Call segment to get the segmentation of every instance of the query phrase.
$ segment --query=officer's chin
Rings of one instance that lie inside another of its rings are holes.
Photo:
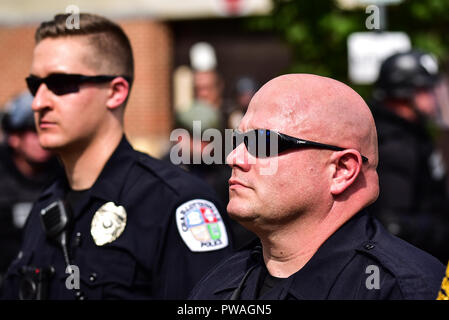
[[[230,218],[242,224],[244,223],[251,222],[256,218],[254,214],[247,208],[243,205],[243,201],[236,199],[231,199],[228,204],[227,209],[228,215],[229,213]]]
[[[67,143],[66,143],[60,138],[55,136],[55,135],[47,133],[41,133],[43,134],[39,134],[39,142],[42,148],[47,151],[51,151],[53,153],[57,153],[67,147]]]

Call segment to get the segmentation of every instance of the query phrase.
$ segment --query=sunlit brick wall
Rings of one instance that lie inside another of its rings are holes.
[[[129,36],[133,47],[135,59],[135,82],[126,112],[125,119],[125,129],[133,144],[136,148],[146,150],[157,157],[168,140],[171,122],[171,87],[171,78],[170,74],[172,61],[172,38],[169,28],[163,23],[141,20],[143,21],[125,21],[121,23]]]
[[[34,45],[34,31],[37,26],[26,26],[22,27],[4,27],[0,28],[0,84],[0,105],[3,106],[5,102],[15,95],[26,89],[25,78],[29,73]]]

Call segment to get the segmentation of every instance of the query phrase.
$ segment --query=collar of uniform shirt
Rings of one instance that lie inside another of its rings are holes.
[[[288,289],[288,293],[298,299],[305,299],[320,300],[325,299],[338,276],[355,254],[357,249],[361,248],[363,244],[369,240],[369,236],[366,229],[367,221],[371,217],[366,210],[362,210],[344,224],[332,235],[324,242],[303,268],[290,277],[293,277],[291,285]],[[294,285],[295,283],[301,285]]]
[[[304,267],[288,278],[281,286],[285,289],[277,299],[283,300],[288,294],[292,295],[295,299],[302,300],[306,299],[319,300],[325,299],[335,281],[339,274],[355,254],[357,249],[362,247],[363,243],[369,240],[369,235],[366,229],[367,221],[370,217],[366,210],[363,210],[350,219],[325,241]],[[223,279],[222,286],[218,285],[214,291],[215,294],[237,288],[245,272],[237,275],[233,274],[227,275],[230,279]],[[246,270],[258,262],[252,258],[253,264],[248,263]],[[248,256],[240,256],[240,259],[247,260]],[[256,289],[256,285],[249,284],[249,287]],[[358,238],[358,242],[353,240]],[[243,260],[242,264],[246,264]],[[256,269],[253,273],[257,273]]]

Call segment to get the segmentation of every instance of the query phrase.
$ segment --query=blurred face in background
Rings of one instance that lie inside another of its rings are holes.
[[[432,118],[436,117],[437,113],[437,107],[438,109],[437,101],[434,90],[431,88],[424,88],[415,90],[414,98],[414,102],[416,107],[420,112],[429,117]]]
[[[216,72],[212,71],[197,71],[194,76],[194,85],[195,95],[196,99],[200,100],[209,104],[214,107],[219,108],[222,102],[222,96],[223,86],[220,79]]]
[[[43,149],[40,145],[39,140],[37,133],[33,130],[24,130],[26,131],[15,132],[8,134],[8,144],[14,151],[18,155],[24,158],[27,162],[32,163],[38,164],[47,162],[52,156],[51,152]]]

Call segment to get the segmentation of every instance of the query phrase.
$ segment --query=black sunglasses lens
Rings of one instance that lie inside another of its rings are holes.
[[[254,156],[258,158],[265,158],[275,156],[277,155],[277,147],[272,143],[276,141],[276,136],[274,132],[264,129],[257,129],[247,133],[247,141],[245,141],[245,144],[249,153]]]
[[[261,158],[272,157],[277,155],[276,148],[277,147],[273,145],[273,142],[276,142],[276,136],[274,132],[269,130],[262,129],[258,129],[257,132],[257,157]]]
[[[249,131],[251,132],[247,132],[245,136],[244,141],[246,148],[251,155],[256,156],[257,156],[257,136],[255,133],[255,131]]]
[[[45,78],[41,78],[33,76],[30,76],[26,78],[27,87],[32,95],[35,96],[42,83],[45,83],[48,89],[57,95],[62,95],[79,91],[80,80],[77,76],[73,75],[59,74],[55,74],[49,76]]]
[[[277,145],[279,138],[276,132],[264,129],[257,129],[245,133],[241,133],[237,131],[234,131],[233,140],[233,149],[235,149],[239,144],[243,142],[248,152],[253,156],[259,158],[265,158],[275,156],[278,154],[278,147]]]
[[[235,149],[239,144],[243,142],[245,146],[248,153],[255,157],[260,158],[264,158],[276,156],[278,154],[277,149],[277,143],[278,139],[276,132],[268,130],[262,129],[257,129],[242,133],[235,130],[232,139],[232,148]]]
[[[27,86],[30,92],[33,96],[35,96],[39,88],[42,83],[42,79],[30,76],[26,78],[26,80]]]
[[[72,75],[56,74],[57,75],[52,75],[47,78],[45,82],[49,90],[51,90],[54,94],[58,95],[62,95],[70,93],[79,92],[79,86],[80,82],[78,78]]]

